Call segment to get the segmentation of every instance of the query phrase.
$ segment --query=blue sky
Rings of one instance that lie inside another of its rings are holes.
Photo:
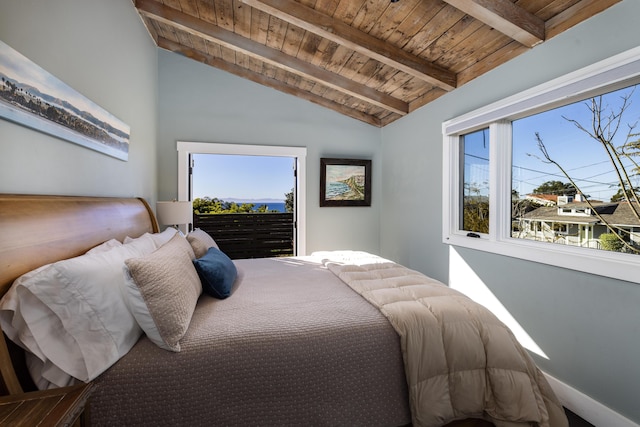
[[[592,129],[592,114],[588,107],[589,100],[587,100],[513,122],[513,186],[522,195],[530,193],[533,189],[546,181],[557,180],[563,182],[569,182],[556,165],[544,164],[542,154],[538,148],[535,133],[539,132],[551,158],[559,163],[576,182],[579,188],[593,199],[607,201],[618,191],[618,180],[603,146],[566,119],[576,120],[587,130]],[[629,130],[628,125],[634,125],[640,118],[640,88],[633,91],[629,88],[603,95],[603,104],[607,116],[612,113],[618,113],[622,103],[622,95],[632,94],[631,102],[624,114],[613,144],[620,147],[625,141]],[[634,177],[633,182],[638,183],[638,179]],[[637,127],[634,132],[640,131]]]
[[[533,192],[533,189],[548,181],[560,181],[564,183],[570,182],[556,165],[547,163],[538,147],[535,134],[538,132],[551,158],[559,164],[576,183],[580,190],[594,200],[609,201],[612,195],[618,191],[618,179],[607,154],[602,145],[567,119],[576,120],[587,130],[591,130],[593,117],[589,108],[590,100],[575,103],[518,120],[513,121],[512,169],[512,187],[522,197]],[[631,96],[614,139],[614,145],[618,147],[625,143],[630,127],[639,124],[631,133],[640,133],[640,89],[631,87],[603,95],[603,124],[606,124],[610,114],[620,112],[623,94]],[[489,146],[483,138],[482,130],[465,136],[465,181],[473,184],[480,189],[480,194],[487,194],[489,173],[488,164]],[[640,177],[632,177],[633,186],[640,186]],[[631,173],[633,168],[630,161],[626,160],[627,171]],[[488,140],[488,133],[484,138]]]
[[[284,201],[286,193],[290,192],[294,185],[293,166],[294,158],[285,157],[248,156],[203,154],[194,154],[193,197],[198,198],[207,196],[224,200],[231,199],[238,199],[247,201],[273,199]]]

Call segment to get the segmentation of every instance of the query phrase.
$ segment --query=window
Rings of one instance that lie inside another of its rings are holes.
[[[462,186],[460,190],[463,196],[460,201],[462,204],[460,222],[462,230],[472,232],[489,233],[489,132],[487,128],[460,136],[460,146],[462,161]]]
[[[295,166],[296,172],[295,176],[294,197],[296,205],[294,210],[295,214],[295,229],[294,246],[296,255],[306,255],[306,166],[306,147],[273,146],[240,144],[209,143],[177,141],[178,159],[178,194],[179,200],[189,200],[191,193],[191,185],[189,172],[191,155],[196,153],[207,154],[223,154],[228,155],[251,156],[287,157],[295,159]]]
[[[192,153],[191,158],[191,195],[193,203],[193,227],[201,229],[213,236],[220,249],[232,259],[289,256],[295,254],[295,182],[295,158],[280,156],[268,156]]]
[[[640,258],[640,207],[638,200],[640,182],[640,47],[592,66],[444,123],[443,241],[447,243],[636,282],[640,280],[635,272]]]

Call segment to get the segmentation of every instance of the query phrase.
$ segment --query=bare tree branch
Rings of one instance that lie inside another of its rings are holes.
[[[590,103],[585,103],[591,114],[592,118],[591,122],[592,132],[588,131],[579,121],[562,116],[563,118],[573,124],[580,130],[584,132],[603,146],[616,173],[619,183],[636,218],[640,221],[640,213],[634,202],[637,198],[628,173],[621,157],[628,158],[624,153],[616,149],[612,142],[620,128],[623,115],[630,103],[631,92],[622,97],[622,104],[618,112],[612,112],[604,119],[607,107],[603,107],[603,96],[592,98]],[[597,211],[589,199],[585,199],[587,204],[596,217],[602,222],[609,231],[615,235],[625,248],[639,254],[640,250],[625,241],[619,233],[629,233],[629,231],[611,224]],[[536,131],[535,135],[538,147],[544,158],[543,162],[555,165],[576,189],[582,193],[574,180],[560,164],[551,157],[539,133]],[[635,124],[628,127],[630,132],[635,128]],[[627,140],[631,139],[628,133]]]

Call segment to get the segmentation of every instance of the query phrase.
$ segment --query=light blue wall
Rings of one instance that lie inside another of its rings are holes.
[[[640,422],[640,285],[467,249],[452,249],[442,243],[442,122],[500,99],[634,47],[640,45],[640,1],[626,0],[592,19],[548,41],[501,67],[475,80],[383,129],[383,204],[381,208],[381,253],[386,256],[446,282],[461,269],[470,270],[473,286],[486,286],[549,357],[533,356],[545,371],[634,421]]]
[[[627,0],[600,15],[402,119],[380,130],[323,108],[155,48],[129,0],[0,0],[0,39],[23,54],[131,126],[131,152],[127,163],[0,119],[0,192],[22,193],[142,196],[151,201],[177,196],[177,140],[247,144],[307,146],[307,250],[360,249],[381,254],[446,282],[454,265],[449,261],[460,260],[489,288],[547,354],[548,359],[534,356],[544,370],[633,420],[640,422],[640,363],[640,286],[592,275],[464,249],[453,252],[441,243],[442,149],[441,122],[635,46],[640,42],[640,1]],[[373,159],[373,206],[369,208],[319,208],[319,157],[352,157]]]
[[[157,50],[147,33],[130,1],[74,0],[41,1],[37,0],[0,0],[0,39],[7,44],[127,124],[131,127],[129,161],[124,162],[97,152],[0,119],[0,193],[11,193],[122,196],[136,196],[145,198],[153,203],[156,195],[156,136]]]
[[[381,204],[381,135],[379,129],[341,115],[312,103],[251,82],[167,51],[160,51],[159,59],[158,195],[160,199],[177,198],[177,160],[176,141],[184,141],[307,147],[307,181],[306,192],[307,252],[336,249],[353,249],[379,253],[379,211]],[[373,180],[372,207],[319,207],[320,157],[357,158],[372,159]]]

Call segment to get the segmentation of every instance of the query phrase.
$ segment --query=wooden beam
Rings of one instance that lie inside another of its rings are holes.
[[[275,79],[228,62],[197,50],[180,44],[159,36],[157,43],[158,47],[165,49],[230,73],[242,78],[247,79],[270,88],[301,98],[319,105],[333,110],[339,113],[378,127],[382,126],[381,121],[376,117],[357,110],[352,109],[307,91],[302,90]]]
[[[622,0],[583,0],[550,19],[546,23],[547,38],[551,38],[563,32],[577,24],[599,13],[621,1]]]
[[[380,92],[365,85],[354,82],[344,77],[285,54],[280,51],[258,43],[212,24],[163,5],[153,0],[136,0],[136,7],[142,15],[179,29],[195,36],[200,37],[242,53],[293,73],[364,101],[401,115],[407,115],[409,107],[407,103],[391,96]]]
[[[545,39],[545,24],[543,20],[532,14],[508,0],[443,0],[447,3],[453,6],[467,14],[492,27],[515,40],[528,47],[532,47],[544,41]]]
[[[265,12],[282,20],[374,59],[433,85],[448,91],[452,90],[457,86],[455,73],[407,52],[357,29],[341,21],[319,12],[293,0],[239,0],[257,10]]]

